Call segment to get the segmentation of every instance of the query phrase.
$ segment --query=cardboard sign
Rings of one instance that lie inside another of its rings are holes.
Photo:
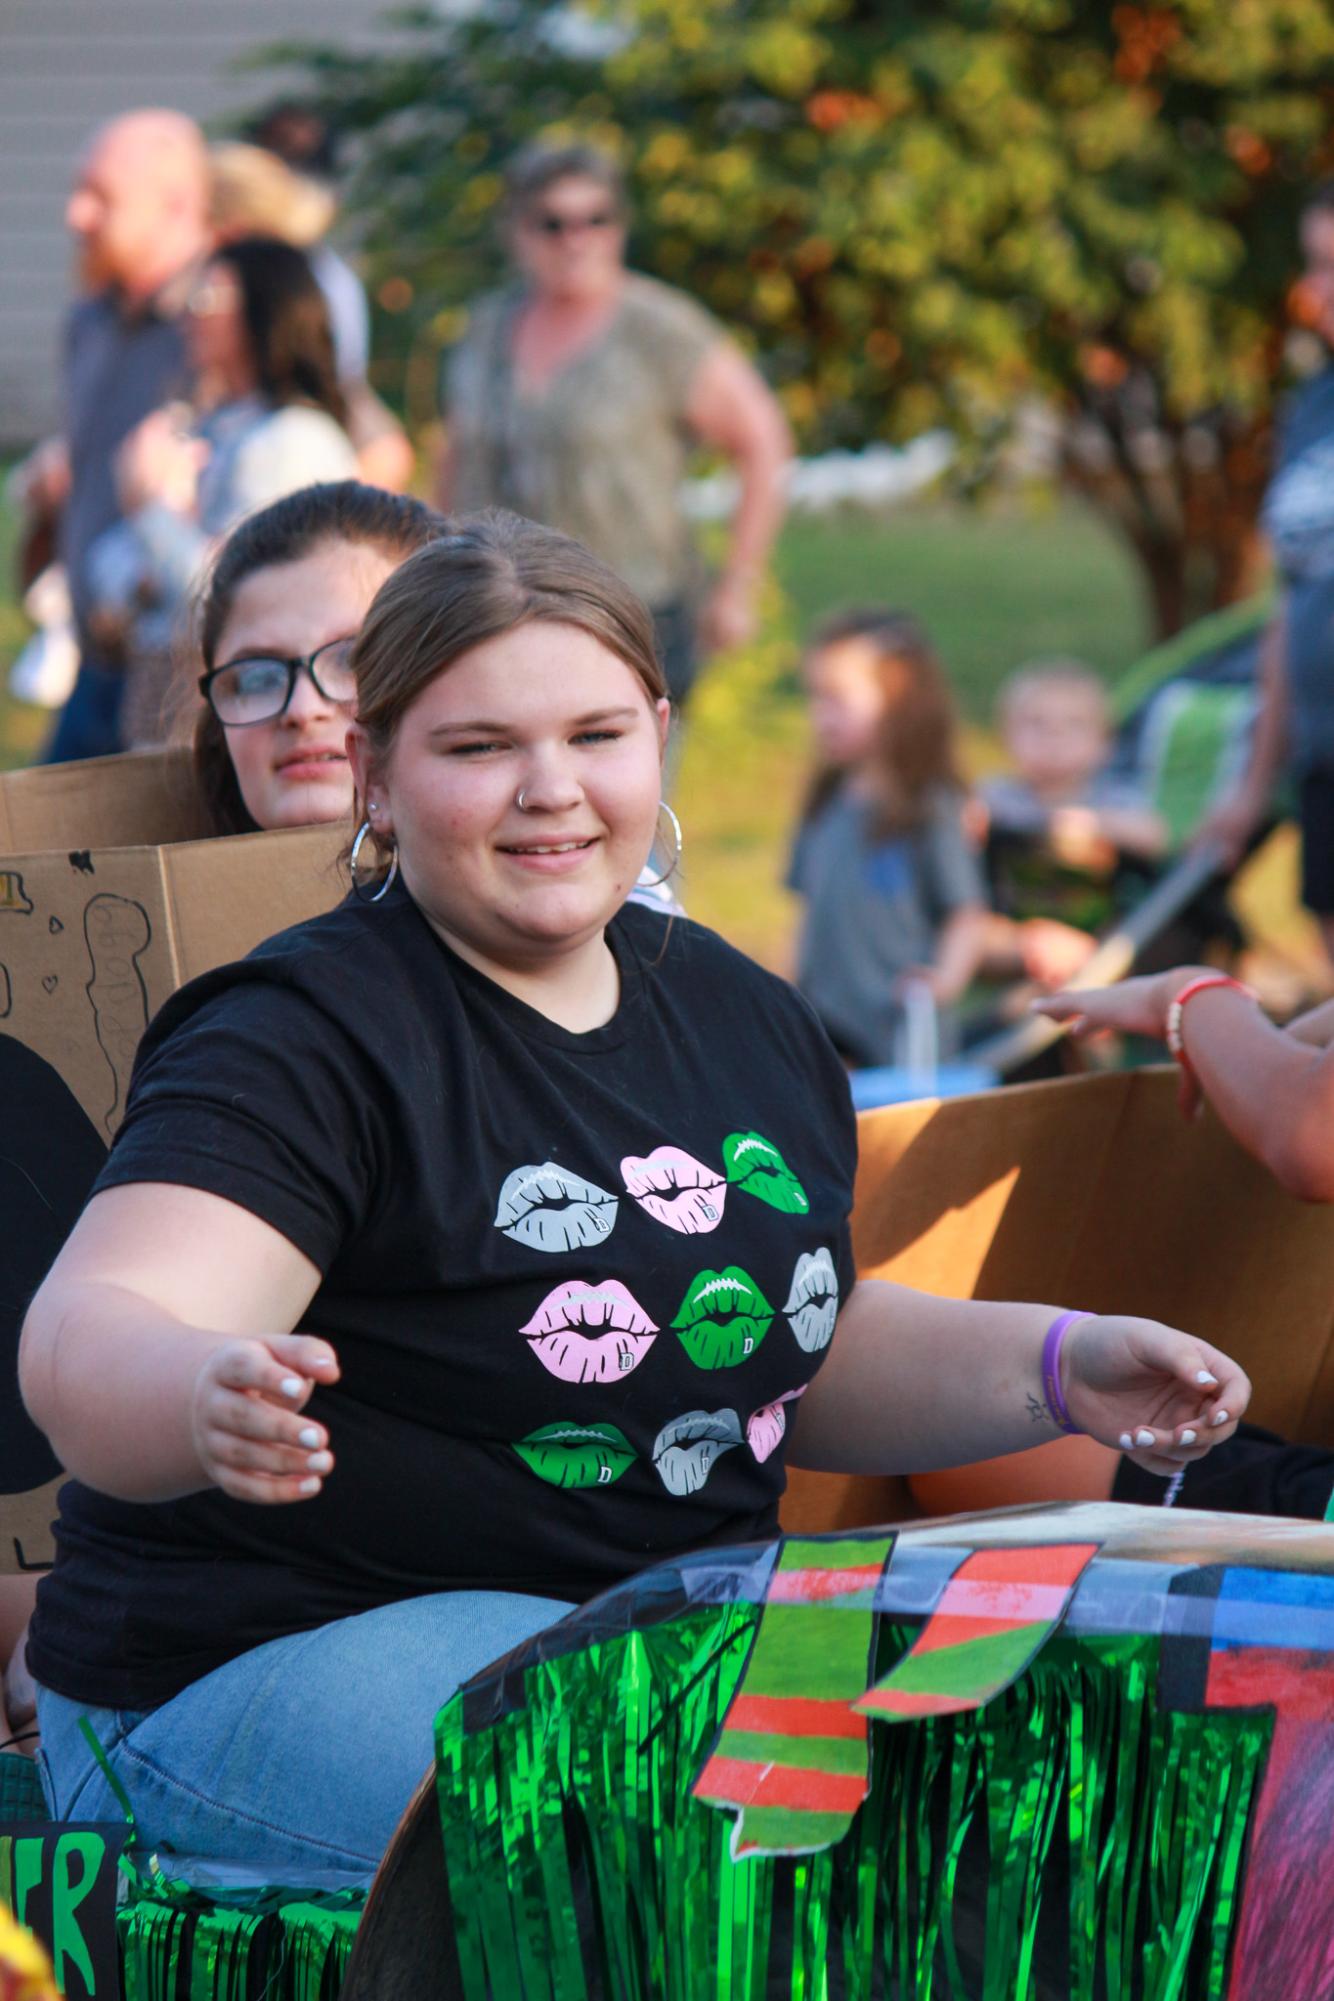
[[[0,782],[0,1032],[15,1038],[55,1068],[103,1140],[110,1141],[123,1115],[134,1054],[148,1021],[173,990],[199,974],[245,954],[269,935],[334,906],[348,887],[338,861],[348,831],[343,824],[207,840],[186,754],[176,749],[8,774]]]
[[[0,1838],[0,1902],[45,1945],[51,1956],[57,1989],[68,2001],[118,2001],[121,1993],[115,1920],[120,1856],[129,1832],[124,1823],[23,1823],[6,1827]]]

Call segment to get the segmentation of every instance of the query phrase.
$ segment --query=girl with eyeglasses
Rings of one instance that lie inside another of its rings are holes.
[[[625,267],[628,204],[615,162],[592,145],[533,145],[516,156],[507,174],[504,224],[518,280],[474,306],[466,333],[449,360],[444,387],[447,435],[436,498],[448,512],[500,505],[573,534],[615,569],[651,606],[670,696],[679,707],[685,700],[704,653],[744,643],[755,631],[757,587],[783,512],[783,476],[791,444],[785,422],[772,393],[716,320],[683,292]],[[721,452],[738,474],[739,494],[721,574],[707,582],[679,494],[693,449]]]
[[[381,583],[416,550],[448,530],[446,519],[418,500],[348,480],[306,487],[249,516],[228,538],[212,567],[197,617],[198,689],[204,698],[194,726],[194,757],[199,786],[219,835],[349,819],[354,789],[344,743],[356,690],[350,662],[356,635]]]
[[[1080,1427],[1169,1471],[1231,1434],[1250,1385],[1219,1351],[1148,1320],[933,1298],[856,1276],[849,1227],[857,1137],[844,1069],[802,998],[701,926],[626,906],[658,828],[669,705],[646,608],[608,568],[568,538],[507,515],[469,519],[413,554],[382,584],[358,637],[350,750],[361,817],[354,896],[179,992],[149,1028],[121,1129],[93,1197],[28,1313],[20,1361],[23,1396],[66,1467],[54,1571],[41,1581],[30,1646],[53,1812],[115,1818],[114,1793],[79,1724],[86,1717],[151,1850],[303,1885],[370,1875],[430,1757],[432,1717],[461,1681],[580,1602],[660,1559],[773,1535],[787,1463],[872,1472],[977,1459]]]

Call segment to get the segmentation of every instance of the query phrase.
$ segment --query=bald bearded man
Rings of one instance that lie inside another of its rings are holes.
[[[43,455],[39,498],[60,504],[59,552],[68,574],[81,653],[78,679],[45,755],[49,762],[111,753],[121,747],[118,724],[124,681],[121,665],[91,626],[85,562],[91,543],[121,516],[114,471],[117,448],[138,422],[189,387],[180,318],[197,271],[211,244],[209,159],[202,135],[193,121],[174,111],[146,109],[124,115],[96,132],[82,158],[65,217],[78,245],[79,273],[85,295],[73,308],[67,323],[64,360],[65,450]]]

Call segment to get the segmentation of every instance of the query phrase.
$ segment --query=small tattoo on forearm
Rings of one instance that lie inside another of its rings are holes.
[[[1050,1416],[1044,1404],[1034,1394],[1029,1393],[1027,1400],[1027,1409],[1032,1423],[1050,1424]]]

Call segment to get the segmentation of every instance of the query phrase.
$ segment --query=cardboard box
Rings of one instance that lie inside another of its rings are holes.
[[[0,1147],[0,1190],[10,1227],[8,1252],[0,1279],[0,1575],[49,1565],[55,1490],[54,1461],[16,1403],[14,1345],[26,1304],[74,1220],[123,1113],[137,1043],[156,1010],[184,981],[246,953],[269,935],[333,906],[346,893],[347,878],[338,861],[348,832],[342,825],[210,839],[186,751],[171,750],[0,775],[0,1091],[6,1106],[5,1146]]]
[[[1334,1210],[1293,1199],[1231,1137],[1211,1113],[1189,1124],[1178,1114],[1176,1071],[1168,1068],[1014,1087],[973,1097],[892,1107],[862,1116],[853,1239],[859,1271],[949,1297],[1024,1300],[1153,1317],[1200,1335],[1240,1362],[1253,1381],[1252,1419],[1290,1439],[1334,1448]],[[1079,1500],[1107,1494],[1116,1454],[1076,1438],[1003,1459],[910,1479],[853,1483],[827,1475],[794,1474],[783,1514],[788,1527],[847,1526],[1037,1500]]]
[[[346,892],[347,880],[337,861],[348,833],[341,825],[216,839],[207,834],[185,751],[173,750],[33,769],[0,777],[0,1031],[35,1051],[59,1073],[104,1140],[109,1141],[123,1114],[133,1056],[147,1022],[170,994],[190,978],[244,954],[269,935],[333,906]]]

